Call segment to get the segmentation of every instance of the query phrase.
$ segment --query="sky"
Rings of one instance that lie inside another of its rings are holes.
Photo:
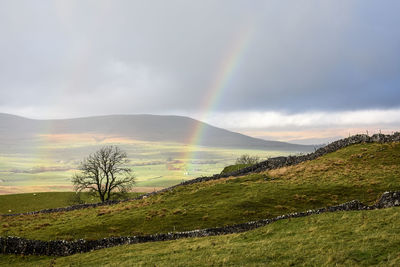
[[[79,0],[55,0],[29,1],[1,0],[0,5],[0,112],[40,119],[66,118],[110,114],[165,114],[189,116],[225,128],[261,138],[302,143],[321,143],[356,133],[392,132],[400,129],[400,30],[399,1],[343,0],[250,1],[240,0],[165,1]]]

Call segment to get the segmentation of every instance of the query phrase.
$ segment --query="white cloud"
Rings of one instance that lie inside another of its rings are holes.
[[[215,126],[227,129],[251,136],[267,140],[273,140],[304,144],[320,144],[330,142],[355,134],[373,134],[381,132],[387,134],[400,130],[400,108],[395,109],[371,109],[348,111],[321,111],[297,113],[292,114],[276,111],[256,111],[228,112],[224,113],[218,112],[211,113],[205,121]],[[200,119],[201,116],[193,116]]]
[[[78,1],[74,0],[44,1],[0,1],[0,112],[10,112],[33,117],[65,117],[115,113],[154,113],[173,114],[176,109],[190,112],[202,111],[203,103],[209,101],[208,90],[220,73],[230,73],[222,95],[215,108],[219,111],[266,110],[284,110],[292,112],[305,112],[311,110],[339,110],[400,107],[399,31],[400,17],[398,13],[400,1],[389,0],[383,5],[377,1],[330,1],[304,0],[291,2],[275,0],[266,1],[212,0],[198,1],[164,0],[136,1]],[[308,125],[325,114],[312,114],[317,117],[293,116],[285,119],[288,125],[295,123]],[[236,41],[246,37],[244,49],[231,54]],[[282,115],[269,114],[279,121]],[[223,71],[233,66],[234,72]],[[248,30],[253,34],[241,35]]]
[[[283,129],[296,128],[311,128],[334,127],[338,126],[343,127],[347,126],[349,127],[375,125],[396,125],[400,126],[400,108],[396,109],[391,109],[381,110],[377,109],[371,110],[341,111],[334,111],[330,112],[320,111],[289,114],[281,112],[271,111],[264,112],[252,111],[217,113],[211,114],[207,120],[208,123],[224,128],[233,129],[274,129],[279,128]]]

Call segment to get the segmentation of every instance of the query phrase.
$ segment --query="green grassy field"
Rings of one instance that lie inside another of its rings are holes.
[[[71,191],[71,178],[76,171],[77,166],[82,159],[102,146],[112,144],[117,145],[127,152],[130,160],[130,167],[134,170],[137,180],[137,187],[164,187],[176,184],[182,181],[205,175],[210,175],[221,172],[224,167],[231,164],[242,154],[248,154],[258,156],[264,159],[274,156],[290,154],[286,152],[206,147],[201,147],[171,143],[146,142],[131,140],[113,140],[100,142],[77,138],[79,139],[53,140],[49,142],[38,142],[34,147],[24,147],[21,143],[10,151],[0,151],[0,194],[42,191]]]
[[[73,192],[41,192],[39,193],[26,193],[22,194],[0,195],[0,214],[16,213],[20,213],[39,210],[53,208],[64,207],[79,204],[79,199],[80,197],[81,203],[95,203],[100,202],[100,199],[89,194],[84,192],[79,195],[79,198],[77,194]],[[139,195],[142,193],[130,193],[127,195],[131,198]]]
[[[184,239],[171,241],[120,246],[66,257],[50,257],[7,255],[0,255],[0,265],[28,266],[295,266],[400,266],[400,228],[398,223],[400,219],[400,207],[380,210],[327,213],[301,218],[280,221],[255,230],[239,234],[233,234],[222,236]]]
[[[273,217],[283,214],[334,205],[356,199],[370,205],[386,190],[400,190],[400,143],[391,144],[364,144],[351,146],[309,162],[286,168],[237,178],[231,178],[179,187],[173,191],[161,194],[138,201],[128,202],[110,206],[67,212],[29,216],[1,217],[0,236],[18,236],[42,240],[65,239],[70,240],[82,238],[89,239],[97,239],[110,236],[151,234],[153,233],[188,230],[233,224],[253,220]]]

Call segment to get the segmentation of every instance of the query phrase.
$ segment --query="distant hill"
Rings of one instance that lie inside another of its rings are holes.
[[[314,146],[292,144],[283,142],[262,140],[216,127],[188,117],[178,116],[146,115],[115,115],[88,117],[84,118],[47,120],[35,120],[8,114],[4,114],[0,113],[0,142],[3,143],[21,138],[25,139],[32,138],[41,134],[84,134],[103,135],[128,138],[145,141],[189,143],[194,130],[201,127],[203,131],[202,137],[198,144],[203,146],[216,147],[246,148],[268,150],[293,151],[305,152],[313,150]]]

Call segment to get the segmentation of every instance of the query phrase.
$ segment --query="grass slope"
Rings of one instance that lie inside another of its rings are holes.
[[[0,214],[15,213],[20,213],[38,210],[54,208],[63,207],[78,204],[75,192],[43,192],[41,193],[30,193],[20,194],[4,195],[0,195]],[[81,200],[85,203],[96,203],[100,201],[99,198],[94,197],[86,193],[81,193]],[[142,193],[130,193],[129,196],[134,197]]]
[[[228,173],[240,170],[241,169],[251,166],[253,164],[233,164],[235,165],[230,165],[224,168],[221,173],[222,174]]]
[[[147,198],[139,201],[127,202],[111,206],[66,212],[1,218],[0,236],[19,236],[27,238],[45,240],[63,239],[70,240],[82,238],[95,239],[112,236],[124,236],[150,234],[162,232],[181,231],[227,225],[259,219],[275,217],[282,214],[333,205],[356,199],[370,205],[386,190],[400,190],[400,143],[391,144],[364,144],[351,146],[313,161],[303,163],[299,165],[259,174],[255,174],[237,178],[231,178],[179,187],[173,191]]]
[[[381,210],[327,213],[289,220],[280,221],[258,229],[244,233],[213,237],[184,239],[165,242],[159,242],[122,246],[59,258],[47,257],[4,255],[0,255],[0,265],[7,265],[24,266],[28,265],[41,266],[195,266],[203,265],[234,266],[290,266],[294,265],[315,266],[367,266],[371,265],[390,266],[400,266],[400,228],[398,222],[400,218],[400,207]]]

